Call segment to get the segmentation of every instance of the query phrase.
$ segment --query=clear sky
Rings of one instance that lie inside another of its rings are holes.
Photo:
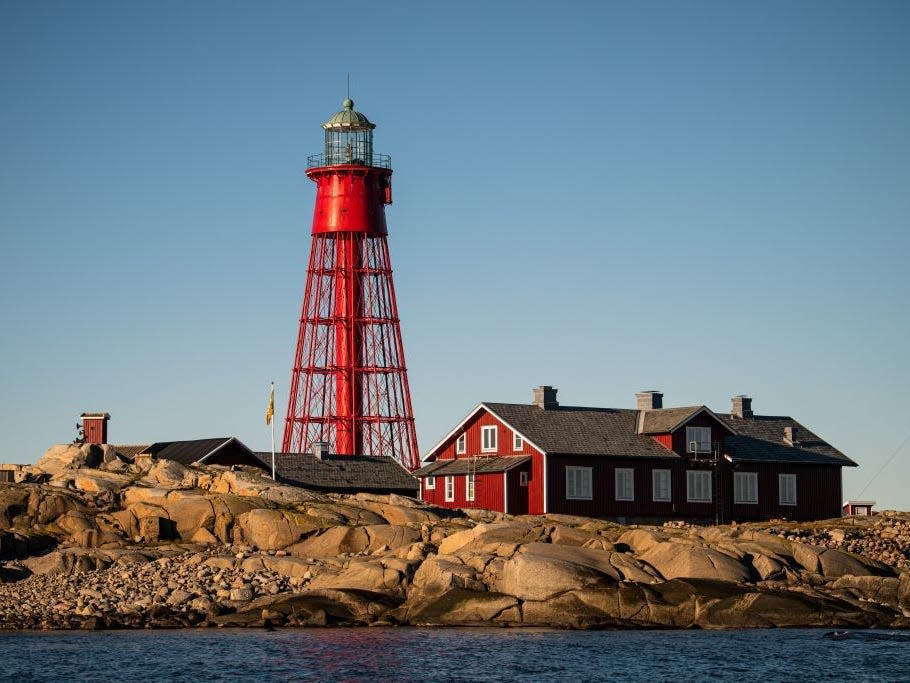
[[[348,71],[355,105],[377,123],[376,150],[393,156],[395,202],[386,212],[420,445],[423,454],[481,400],[529,402],[534,384],[554,384],[564,404],[633,408],[635,390],[662,388],[667,406],[701,404],[726,413],[733,394],[750,393],[757,413],[793,415],[862,465],[845,471],[845,495],[855,497],[910,433],[910,236],[910,2],[615,3],[605,2],[231,2],[0,2],[0,462],[34,462],[51,443],[71,441],[77,414],[86,410],[109,410],[111,441],[124,443],[234,435],[258,450],[269,447],[263,417],[270,380],[277,381],[281,426],[304,281],[314,189],[303,173],[307,155],[321,150],[321,123],[341,107]],[[910,508],[910,444],[863,493],[885,507]]]

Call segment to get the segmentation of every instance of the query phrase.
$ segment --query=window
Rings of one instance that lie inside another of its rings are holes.
[[[523,471],[519,473],[519,485],[524,487],[528,486],[529,482],[529,472]]]
[[[754,504],[758,502],[758,481],[756,472],[734,472],[734,504]]]
[[[665,469],[654,469],[652,472],[652,481],[653,501],[660,502],[671,502],[671,470]]]
[[[521,451],[523,447],[523,437],[517,432],[513,432],[513,451]]]
[[[466,477],[466,501],[474,501],[475,497],[475,474],[467,474]]]
[[[711,453],[711,431],[710,427],[694,427],[690,426],[686,428],[686,449],[688,453]]]
[[[481,452],[495,452],[497,449],[497,426],[484,426],[481,428],[482,444]]]
[[[786,505],[795,506],[797,503],[797,497],[796,474],[779,474],[779,501],[780,505]]]
[[[462,433],[458,438],[456,442],[456,454],[466,454],[466,434]]]
[[[566,466],[566,498],[569,500],[592,500],[592,468],[588,467],[584,467]]]
[[[711,502],[712,498],[711,485],[712,475],[711,471],[705,470],[689,470],[687,473],[687,502]]]
[[[618,501],[634,501],[634,470],[631,468],[615,468],[615,499]]]
[[[450,502],[454,501],[454,476],[448,474],[445,478],[445,501]]]
[[[429,476],[425,478],[425,487],[427,490],[431,490],[435,489],[435,476]]]

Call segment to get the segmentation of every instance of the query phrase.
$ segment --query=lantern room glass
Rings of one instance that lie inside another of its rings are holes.
[[[324,165],[351,164],[373,166],[373,132],[371,128],[363,128],[346,127],[325,129]]]

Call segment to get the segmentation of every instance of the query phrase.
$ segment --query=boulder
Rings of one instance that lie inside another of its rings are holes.
[[[862,576],[870,576],[876,573],[868,564],[861,561],[856,557],[848,553],[834,549],[825,549],[818,556],[819,565],[821,574],[826,577],[840,577],[845,575]]]
[[[617,544],[624,544],[630,548],[636,555],[640,555],[658,544],[666,542],[669,538],[668,534],[659,531],[655,529],[636,528],[622,533],[617,540]]]
[[[453,588],[447,592],[419,602],[409,603],[393,614],[400,620],[415,625],[464,625],[479,626],[493,624],[521,624],[521,609],[518,601],[514,596],[485,592],[476,592],[458,588]]]
[[[491,552],[498,555],[497,549],[505,545],[504,554],[511,555],[519,544],[544,540],[546,535],[546,529],[536,521],[531,519],[526,520],[484,524],[478,524],[474,528],[454,533],[448,536],[439,543],[439,553],[444,554],[451,554],[458,551],[473,552]]]
[[[427,596],[440,595],[453,588],[461,588],[471,591],[480,592],[485,591],[486,587],[482,581],[476,569],[464,563],[459,557],[453,556],[436,555],[428,558],[420,564],[412,580],[413,591],[410,599],[417,602]]]
[[[319,529],[312,519],[301,513],[289,511],[262,509],[254,509],[239,516],[236,521],[238,527],[242,530],[243,538],[255,547],[262,550],[274,550],[283,549],[295,543],[305,536]]]
[[[131,477],[124,475],[97,469],[81,470],[73,476],[73,484],[76,489],[85,493],[96,494],[106,491],[116,492],[120,490],[131,482]]]
[[[364,528],[356,527],[333,526],[318,534],[312,536],[301,542],[288,547],[287,550],[291,555],[299,557],[330,557],[350,553],[359,553],[367,547],[369,540]]]
[[[494,591],[514,596],[524,600],[546,600],[558,594],[573,590],[614,584],[624,578],[611,562],[611,552],[598,550],[538,543],[532,543],[522,546],[503,566],[499,577],[491,587]]]
[[[382,562],[375,560],[370,561],[352,562],[345,569],[336,574],[323,573],[317,576],[310,581],[308,588],[324,588],[361,589],[376,592],[385,592],[396,593],[401,591],[405,576],[396,569],[384,566]]]
[[[35,470],[57,476],[68,470],[73,470],[83,467],[96,467],[102,463],[104,455],[103,451],[99,446],[92,444],[77,445],[73,444],[54,445],[47,450],[35,465]]]
[[[196,478],[192,470],[175,461],[165,459],[156,461],[144,476],[142,481],[150,486],[170,489],[177,488],[193,488],[196,484]]]
[[[736,559],[710,548],[673,542],[661,542],[650,547],[646,552],[639,554],[639,559],[655,568],[665,579],[684,578],[696,578],[735,582],[745,582],[750,580],[750,570]]]

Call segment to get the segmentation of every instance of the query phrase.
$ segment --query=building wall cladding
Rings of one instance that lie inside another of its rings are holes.
[[[683,425],[670,435],[660,435],[665,438],[659,440],[664,446],[669,448],[678,454],[683,456],[687,455],[687,445],[686,426],[701,427],[709,427],[711,430],[711,447],[714,448],[715,443],[719,444],[722,453],[724,446],[724,438],[727,433],[726,428],[708,414],[703,413],[696,416]],[[667,436],[671,437],[669,445]]]
[[[514,434],[513,430],[487,411],[482,410],[464,425],[463,429],[453,435],[436,454],[439,460],[470,457],[482,455],[514,456],[540,454],[524,440],[521,450],[514,450],[513,445]],[[497,426],[497,448],[491,452],[482,452],[482,426]],[[462,433],[466,433],[466,447],[464,455],[456,453],[457,438]]]
[[[841,475],[840,466],[795,465],[763,463],[738,463],[735,468],[725,460],[715,464],[684,459],[626,459],[578,456],[548,456],[549,505],[548,512],[598,517],[655,520],[662,520],[682,518],[712,521],[719,515],[721,522],[782,518],[801,521],[840,517]],[[566,466],[590,467],[592,471],[592,500],[573,500],[566,497]],[[733,504],[733,472],[756,472],[758,476],[758,504]],[[687,497],[687,472],[691,470],[706,470],[712,472],[712,502],[688,502]],[[615,478],[618,467],[632,469],[634,473],[634,501],[616,501]],[[671,473],[671,502],[653,501],[653,469],[669,469]],[[794,506],[779,504],[778,478],[779,474],[796,474],[798,503]]]
[[[422,478],[422,500],[442,507],[467,509],[474,508],[485,509],[504,512],[504,490],[503,473],[498,473],[475,474],[475,494],[473,502],[467,499],[467,491],[468,475],[453,475],[454,493],[454,501],[445,501],[445,476],[435,477],[435,487],[431,489],[427,488],[427,478]]]
[[[735,472],[756,472],[758,476],[758,504],[732,504],[732,473],[730,479],[731,492],[727,496],[731,518],[740,521],[780,518],[802,521],[841,517],[842,487],[842,471],[839,465],[809,465],[741,462],[736,465]],[[797,502],[796,506],[779,505],[778,478],[780,474],[796,474]]]
[[[509,510],[510,514],[540,514],[544,513],[543,478],[543,457],[539,451],[524,440],[520,449],[514,449],[514,431],[491,413],[483,409],[465,424],[463,428],[454,434],[438,450],[437,460],[461,459],[490,456],[517,456],[528,455],[532,458],[530,466],[524,465],[508,473],[510,485]],[[497,446],[494,451],[486,452],[482,450],[482,431],[483,426],[497,426]],[[530,476],[528,486],[519,491],[519,469],[528,472]],[[424,500],[452,508],[453,503],[446,503],[438,492],[438,483],[437,491],[432,500],[426,496]],[[502,473],[496,473],[500,480],[500,497],[498,505],[486,508],[497,511],[503,511],[502,486]],[[461,454],[457,453],[457,439],[463,432],[466,436],[465,453]],[[433,495],[433,491],[428,491],[425,495]],[[514,488],[511,483],[514,477]]]

